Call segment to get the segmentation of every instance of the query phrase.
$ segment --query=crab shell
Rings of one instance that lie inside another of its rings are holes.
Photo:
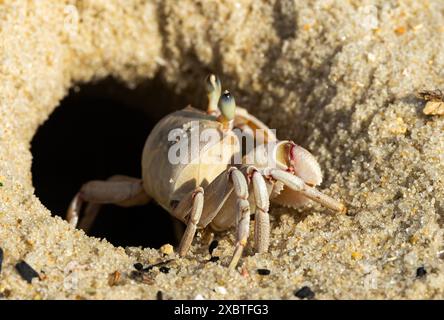
[[[204,188],[229,167],[235,157],[239,157],[241,150],[239,139],[231,130],[223,130],[222,126],[216,117],[191,107],[166,115],[154,128],[145,143],[142,158],[142,173],[144,188],[147,193],[168,212],[172,213],[174,205],[199,186]],[[303,179],[309,185],[316,186],[322,182],[322,174],[319,164],[310,152],[290,141],[279,141],[272,137],[267,143],[256,145],[248,154],[254,153],[253,162],[248,161],[247,155],[243,157],[241,162],[260,168],[270,166],[289,171]],[[216,216],[210,215],[201,219],[200,225],[205,226],[212,220],[212,227],[216,230],[223,230],[232,225],[236,221],[234,208],[236,201],[234,194],[221,195],[215,195],[210,207],[218,207],[220,203],[225,203]],[[283,186],[280,182],[267,185],[270,198],[273,202],[289,207],[296,208],[308,203],[309,199],[298,192]],[[189,151],[190,157],[187,162],[175,164],[168,160],[171,149],[176,143],[182,143]],[[192,135],[202,133],[206,129],[212,129],[220,134],[217,138],[210,142],[197,138],[198,143],[192,143]],[[168,137],[171,131],[181,129],[184,140],[176,141],[169,141]],[[251,209],[254,213],[254,200],[250,199]],[[181,221],[185,217],[178,217]]]
[[[159,121],[150,134],[145,144],[142,157],[142,173],[144,188],[147,193],[166,210],[171,213],[175,204],[199,186],[204,188],[228,167],[235,155],[239,154],[240,150],[237,138],[230,130],[223,130],[221,123],[213,116],[189,106],[184,109],[170,114]],[[169,155],[171,148],[177,143],[183,143],[183,146],[189,150],[189,162],[176,164],[169,161]],[[209,142],[199,138],[199,133],[205,132],[205,129],[215,129],[210,132],[216,132],[220,135]],[[179,142],[168,141],[169,134],[174,130],[182,130],[182,136]],[[193,133],[197,139],[197,143],[192,142]]]

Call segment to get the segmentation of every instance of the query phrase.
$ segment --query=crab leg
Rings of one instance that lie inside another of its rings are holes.
[[[183,205],[189,204],[190,200],[192,204],[186,229],[179,246],[179,255],[183,257],[188,251],[190,247],[196,231],[197,225],[201,217],[204,201],[204,191],[202,187],[198,187],[186,199],[182,200],[176,208],[175,211],[178,210],[179,211],[185,209]]]
[[[86,232],[88,232],[96,218],[102,205],[103,204],[91,203],[91,202],[87,204],[87,205],[84,212],[83,217],[79,222],[78,224],[78,228],[83,230]]]
[[[150,199],[144,190],[140,179],[125,176],[117,175],[111,177],[106,181],[91,181],[83,185],[72,201],[67,211],[66,220],[75,227],[78,224],[86,231],[92,224],[101,204],[114,204],[126,207],[146,204]],[[84,216],[79,223],[80,210],[84,202],[90,202],[89,206],[86,208]]]
[[[236,229],[236,245],[234,253],[229,266],[230,269],[234,269],[242,255],[243,250],[246,245],[249,233],[250,213],[250,206],[248,200],[249,195],[248,190],[248,185],[245,177],[240,170],[235,167],[229,168],[229,175],[234,187],[234,190],[237,197]]]
[[[269,197],[267,189],[266,183],[261,173],[251,166],[250,168],[253,168],[252,181],[256,208],[255,213],[255,229],[254,234],[255,250],[260,253],[268,251],[269,242],[270,224],[268,211],[269,209]]]
[[[80,195],[80,193],[77,193],[74,197],[69,206],[66,215],[66,219],[70,225],[71,224],[73,227],[77,227],[80,213],[80,210],[83,203],[83,201]]]
[[[277,169],[271,169],[267,175],[269,175],[276,180],[281,182],[292,190],[300,192],[307,197],[312,200],[317,202],[326,207],[339,212],[344,213],[346,212],[346,208],[343,204],[323,193],[314,188],[309,186],[299,177],[285,171]]]

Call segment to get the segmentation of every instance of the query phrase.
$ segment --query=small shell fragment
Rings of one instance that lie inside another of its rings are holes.
[[[215,289],[215,292],[223,295],[227,294],[227,291],[225,287],[221,286],[217,286]]]
[[[174,251],[174,250],[173,246],[169,244],[167,244],[163,245],[160,249],[160,250],[163,254],[168,255],[172,254]]]
[[[437,89],[438,90],[424,90],[417,93],[417,97],[426,101],[428,101],[427,102],[423,110],[423,113],[427,115],[444,115],[444,95],[441,90]]]
[[[429,101],[428,103],[427,101],[425,108],[423,109],[423,113],[427,115],[444,115],[444,102]]]
[[[249,273],[247,268],[244,266],[243,266],[241,271],[241,275],[245,278],[248,278],[249,277]]]
[[[363,258],[363,254],[359,252],[355,251],[351,253],[351,256],[353,260],[361,260]]]
[[[119,281],[121,277],[121,273],[118,271],[116,271],[109,275],[108,282],[109,286],[113,286],[117,284]]]

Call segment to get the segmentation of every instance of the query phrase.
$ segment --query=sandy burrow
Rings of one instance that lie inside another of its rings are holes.
[[[5,253],[0,280],[0,296],[11,299],[154,299],[159,289],[166,298],[270,298],[297,299],[293,292],[307,284],[319,299],[396,298],[444,298],[444,270],[441,258],[444,206],[444,118],[426,116],[421,113],[424,103],[413,96],[417,89],[444,87],[444,3],[440,1],[230,1],[116,1],[106,0],[62,1],[5,1],[0,2],[0,243]],[[325,172],[322,190],[348,203],[349,215],[338,216],[317,205],[300,210],[272,207],[272,240],[269,254],[255,254],[249,246],[238,270],[228,271],[226,266],[233,248],[233,231],[218,235],[219,245],[213,254],[222,258],[217,263],[208,263],[209,253],[198,236],[189,257],[170,262],[168,275],[155,268],[141,281],[129,277],[136,261],[145,265],[176,256],[165,257],[156,249],[116,248],[106,241],[88,237],[48,211],[33,194],[30,142],[37,128],[48,116],[74,83],[86,82],[112,75],[132,86],[159,73],[171,89],[187,93],[192,104],[199,100],[199,80],[209,71],[217,72],[236,96],[237,101],[278,131],[279,138],[290,138],[314,152]],[[14,265],[23,258],[42,275],[29,284],[19,276]],[[426,277],[416,278],[416,269],[422,266],[428,271]],[[268,268],[272,273],[267,276],[257,275],[256,268]],[[122,278],[113,284],[110,277],[116,270]]]

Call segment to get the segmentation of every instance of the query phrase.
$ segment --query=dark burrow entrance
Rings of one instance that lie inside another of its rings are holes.
[[[72,90],[50,116],[48,120],[39,128],[32,141],[32,152],[33,156],[32,171],[35,193],[44,205],[54,213],[63,217],[69,203],[82,184],[90,180],[105,179],[115,174],[122,174],[141,178],[141,156],[145,140],[153,127],[163,115],[186,105],[186,99],[175,94],[164,85],[160,79],[155,79],[143,84],[132,90],[112,79],[107,79],[96,84],[88,84]],[[158,247],[167,242],[177,246],[177,240],[174,235],[172,219],[169,214],[153,202],[145,206],[126,208],[110,205],[103,206],[94,225],[88,234],[95,237],[104,238],[116,246],[129,246]]]

